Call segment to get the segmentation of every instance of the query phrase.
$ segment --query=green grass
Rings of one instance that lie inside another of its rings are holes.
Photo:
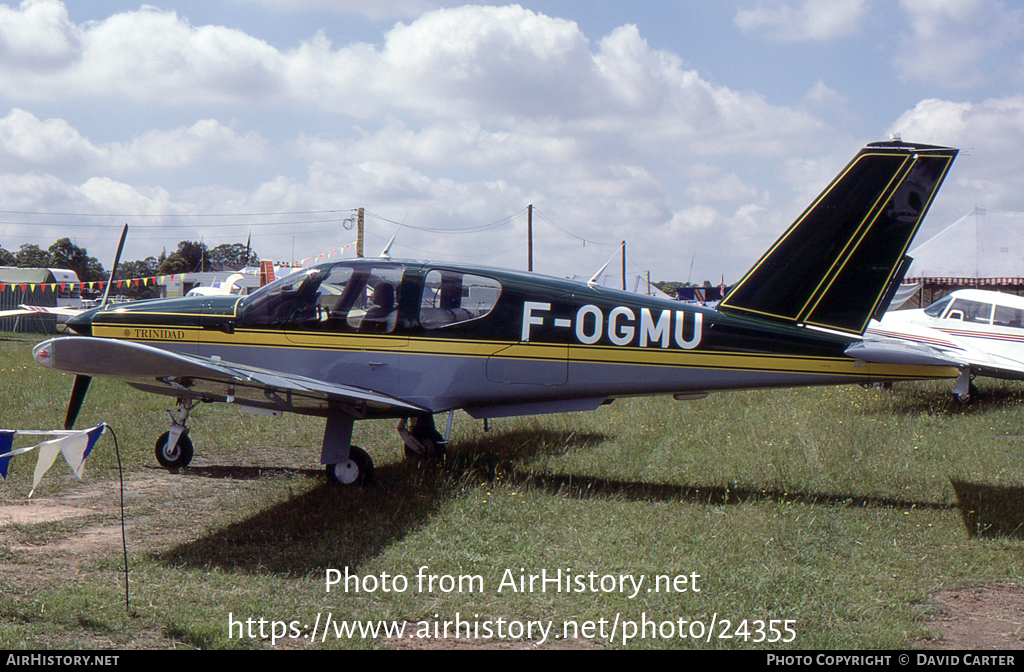
[[[792,619],[796,640],[777,649],[899,648],[936,635],[926,623],[938,610],[930,595],[941,589],[1020,583],[1024,511],[1024,386],[980,379],[981,401],[967,409],[949,399],[949,384],[900,384],[890,391],[855,387],[722,393],[686,403],[663,398],[621,400],[592,413],[505,420],[490,430],[457,413],[450,455],[442,465],[424,468],[403,461],[392,422],[357,422],[355,441],[375,458],[377,485],[344,491],[325,483],[318,462],[322,420],[287,416],[279,420],[240,414],[233,409],[202,405],[189,420],[197,454],[193,467],[173,476],[154,468],[153,441],[165,428],[169,399],[148,396],[111,381],[96,380],[78,426],[105,421],[116,431],[126,475],[132,613],[125,614],[117,497],[117,463],[111,438],[102,439],[81,481],[71,480],[67,466],[57,463],[29,502],[34,459],[16,457],[0,494],[0,505],[35,506],[54,502],[88,510],[72,519],[0,527],[0,623],[0,648],[265,648],[271,639],[229,636],[228,618],[292,622],[305,635],[324,618],[418,621],[456,619],[554,622],[621,621],[616,641],[598,638],[601,647],[766,648],[741,638],[719,638],[727,618],[732,632],[744,621]],[[72,380],[31,363],[31,339],[8,335],[0,344],[0,425],[9,428],[59,428]],[[584,575],[701,576],[686,592],[512,592],[501,580],[546,570]],[[717,622],[711,641],[674,638],[622,640],[621,620]],[[362,577],[402,576],[410,582],[406,591],[325,591],[325,572],[347,568]],[[430,576],[480,577],[484,590],[419,591],[415,579],[422,566]],[[278,638],[278,648],[382,646],[380,641],[328,637],[326,642]],[[84,551],[74,546],[99,530],[107,533]]]

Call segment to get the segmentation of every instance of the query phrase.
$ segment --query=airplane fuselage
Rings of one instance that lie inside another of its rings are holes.
[[[84,316],[71,326],[88,335],[138,342],[163,349],[378,391],[438,412],[462,407],[478,418],[595,408],[610,398],[650,394],[682,394],[754,387],[777,387],[929,378],[955,375],[955,370],[864,363],[843,354],[856,338],[744,316],[728,315],[704,307],[514,271],[418,262],[355,260],[317,266],[246,297],[206,297],[146,301],[105,308]],[[374,284],[393,283],[395,301],[384,321],[370,322]]]

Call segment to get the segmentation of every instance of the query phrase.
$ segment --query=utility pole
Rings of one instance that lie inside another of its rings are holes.
[[[622,288],[624,291],[627,289],[626,284],[626,241],[622,241]]]
[[[356,255],[359,259],[363,257],[364,249],[364,207],[358,207],[357,224],[357,231],[358,236],[357,238]]]
[[[533,272],[533,206],[531,203],[528,207],[528,271]]]

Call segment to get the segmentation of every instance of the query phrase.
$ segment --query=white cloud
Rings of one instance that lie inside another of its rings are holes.
[[[743,31],[763,33],[772,39],[783,41],[828,41],[858,32],[861,22],[869,10],[864,0],[803,0],[797,3],[777,0],[759,0],[753,9],[739,9],[734,18],[735,25]]]
[[[911,32],[903,36],[894,64],[903,79],[934,83],[955,87],[968,87],[993,78],[1011,75],[1000,62],[1006,49],[1021,51],[1020,39],[1024,31],[1024,10],[1010,9],[1000,0],[901,0],[900,6],[908,16]]]
[[[568,163],[580,157],[578,145],[574,137],[549,133],[542,128],[517,128],[517,132],[485,129],[477,122],[469,121],[436,123],[415,131],[396,119],[374,133],[365,132],[358,140],[340,141],[329,138],[302,135],[294,145],[296,153],[305,160],[337,162],[342,159],[349,162],[363,162],[386,157],[393,162],[424,167],[444,165],[453,168],[472,166],[506,170],[522,162]]]
[[[0,71],[8,100],[50,99],[68,105],[122,98],[169,116],[204,105],[203,120],[95,144],[62,119],[39,120],[30,113],[0,121],[0,153],[21,169],[49,174],[34,209],[86,212],[135,212],[173,216],[193,212],[271,212],[366,207],[392,219],[418,225],[463,227],[498,220],[532,203],[558,223],[592,241],[584,248],[579,240],[550,228],[537,267],[552,272],[597,270],[611,252],[596,243],[629,239],[637,259],[656,259],[653,270],[665,277],[684,263],[672,253],[680,213],[700,212],[718,228],[705,242],[712,248],[734,240],[726,276],[740,273],[774,238],[776,220],[764,210],[769,196],[750,173],[713,165],[720,158],[733,158],[742,165],[775,165],[784,157],[809,150],[829,129],[809,112],[770,104],[761,96],[710,83],[673,52],[651,48],[636,26],[627,25],[592,43],[574,22],[550,17],[519,7],[466,6],[430,12],[385,34],[380,45],[358,43],[336,46],[322,33],[286,51],[237,30],[216,26],[194,26],[174,13],[147,7],[74,27],[57,0],[35,3],[64,21],[78,48],[40,70],[0,56]],[[286,131],[294,140],[274,144],[216,116],[259,108],[312,111],[340,129],[338,133]],[[487,238],[427,236],[407,231],[398,241],[416,256],[492,253],[525,245],[518,223]],[[179,171],[188,188],[169,193],[136,176],[221,161],[244,163],[246,170],[221,171],[214,186],[187,178],[199,171]],[[299,257],[335,247],[345,232],[302,234]],[[519,265],[519,251],[486,261]],[[23,5],[19,20],[45,23]],[[366,129],[345,137],[353,122]],[[3,128],[20,124],[5,142]]]
[[[207,161],[226,162],[254,162],[268,159],[269,144],[254,132],[239,137],[232,129],[212,119],[201,120],[190,127],[183,127],[169,131],[151,130],[126,143],[94,144],[65,120],[56,118],[42,121],[29,112],[16,108],[0,121],[0,157],[8,169],[19,167],[23,169],[57,173],[76,174],[86,172],[125,173],[144,168],[177,168]]]
[[[209,161],[238,162],[255,162],[268,160],[270,153],[269,144],[255,132],[239,137],[234,130],[221,124],[216,119],[204,119],[189,127],[182,127],[169,131],[149,131],[133,139],[126,149],[141,165],[162,168],[187,166],[195,163]]]
[[[814,86],[805,95],[802,100],[803,103],[827,109],[836,110],[841,110],[848,104],[849,99],[826,85],[823,80],[819,79]]]
[[[113,158],[110,150],[95,146],[63,119],[50,119],[42,122],[32,114],[21,109],[13,109],[6,118],[0,119],[0,156],[8,169],[17,166],[25,170],[38,170],[53,171],[64,170],[74,172],[95,168],[100,165],[109,166],[112,161],[123,161],[124,157]]]
[[[475,4],[465,0],[286,0],[247,0],[248,2],[283,12],[296,12],[319,11],[340,14],[356,14],[372,19],[406,18],[415,17],[435,8],[457,5]]]
[[[686,197],[696,203],[749,201],[758,199],[760,195],[757,188],[744,182],[739,176],[734,173],[725,174],[720,166],[705,164],[699,164],[692,167],[688,172],[691,180],[685,190]]]
[[[467,6],[430,12],[409,25],[399,24],[386,35],[382,48],[356,43],[335,50],[323,34],[285,52],[237,30],[214,26],[194,27],[173,13],[146,7],[75,28],[82,54],[41,72],[15,59],[0,59],[0,71],[8,98],[23,100],[85,98],[121,95],[143,104],[178,105],[216,104],[308,106],[365,119],[376,119],[383,113],[411,113],[437,119],[484,120],[508,126],[526,120],[556,120],[586,133],[634,132],[640,120],[650,141],[686,142],[706,152],[739,145],[759,151],[778,151],[779,143],[820,128],[810,115],[765,104],[761,97],[710,85],[672,53],[651,49],[635,26],[623,26],[601,40],[596,53],[575,23],[538,14],[518,6],[494,7]],[[49,16],[67,13],[57,0],[39,0],[29,8],[23,6],[19,21],[42,20],[28,9],[45,5]]]
[[[891,130],[901,132],[904,140],[957,147],[962,150],[925,222],[927,229],[917,238],[920,243],[976,206],[988,209],[1024,212],[1024,154],[1019,149],[1024,146],[1024,97],[1020,95],[974,103],[932,99],[924,100],[906,112],[892,125]]]
[[[80,29],[70,22],[66,9],[62,3],[48,0],[24,0],[17,10],[0,4],[0,59],[7,63],[14,63],[20,68],[31,70],[42,70],[65,66],[76,60],[81,54]]]
[[[283,78],[280,54],[266,43],[236,30],[215,26],[193,27],[173,13],[145,6],[138,11],[116,14],[104,20],[76,26],[69,21],[66,6],[57,0],[27,0],[16,10],[0,7],[0,32],[4,49],[0,56],[0,73],[5,83],[5,96],[29,100],[120,94],[142,102],[178,103],[273,99],[281,94]]]

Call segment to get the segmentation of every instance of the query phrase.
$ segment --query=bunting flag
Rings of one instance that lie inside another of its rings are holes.
[[[12,430],[0,430],[0,457],[0,473],[0,477],[6,479],[8,467],[10,460],[10,456],[8,455],[11,451],[13,444],[13,439],[16,432]]]
[[[83,281],[76,283],[0,283],[0,292],[20,290],[24,293],[27,289],[43,291],[72,291],[88,289],[103,289],[108,281]],[[113,281],[114,285],[119,289],[124,287],[125,283],[136,286],[165,285],[181,279],[181,274],[170,274],[143,278],[132,278]],[[357,242],[352,242],[312,257],[307,258],[293,264],[279,264],[278,267],[304,267],[347,252],[357,247]],[[250,273],[259,273],[258,269],[247,271]]]
[[[0,430],[0,476],[6,479],[9,462],[11,457],[33,451],[39,451],[33,479],[33,486],[28,496],[31,497],[44,476],[53,464],[58,454],[62,455],[76,477],[82,477],[85,460],[91,452],[97,440],[106,431],[106,425],[102,423],[90,429],[78,431],[34,431]],[[57,435],[58,437],[27,448],[12,450],[13,438],[17,433],[41,435]]]

